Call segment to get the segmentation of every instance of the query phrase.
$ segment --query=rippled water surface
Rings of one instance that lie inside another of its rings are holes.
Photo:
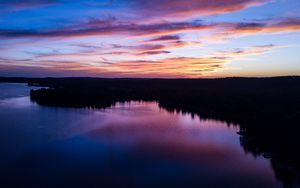
[[[84,109],[43,107],[30,101],[29,92],[30,88],[21,84],[0,84],[0,167],[1,183],[9,187],[102,187],[122,186],[135,187],[233,187],[282,187],[281,183],[275,177],[270,161],[262,157],[255,157],[240,146],[239,129],[238,125],[230,125],[220,121],[198,117],[178,112],[170,112],[160,108],[156,102],[138,102],[118,103],[110,108],[104,109]]]

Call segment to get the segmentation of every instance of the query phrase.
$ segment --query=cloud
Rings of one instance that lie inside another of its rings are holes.
[[[55,54],[55,53],[42,56],[31,59],[10,59],[0,58],[0,67],[5,68],[22,69],[22,67],[26,70],[36,70],[40,69],[43,71],[49,70],[47,71],[51,73],[78,73],[78,75],[109,76],[128,77],[186,77],[190,78],[205,77],[210,77],[215,75],[219,71],[223,70],[225,65],[230,62],[241,58],[260,55],[268,52],[274,49],[283,47],[272,44],[263,45],[251,46],[243,48],[226,51],[221,51],[207,56],[194,58],[190,57],[180,57],[164,58],[156,60],[116,60],[110,61],[104,58],[95,58],[94,60],[84,59],[84,55],[75,53],[71,54]],[[162,50],[152,50],[154,51],[135,52],[137,57],[139,52],[141,56],[146,55],[164,54],[170,52]],[[58,59],[51,59],[51,56],[58,57]],[[86,57],[90,57],[92,55],[86,55]],[[65,56],[69,56],[69,58],[63,57]],[[78,57],[73,57],[78,54]]]
[[[148,56],[159,55],[170,54],[172,50],[189,46],[196,46],[198,47],[202,45],[200,42],[170,41],[172,42],[166,42],[162,44],[143,43],[143,42],[139,43],[135,43],[127,45],[111,44],[94,45],[88,44],[83,44],[71,45],[79,48],[76,51],[74,48],[72,52],[66,52],[58,50],[51,49],[46,52],[26,51],[26,54],[34,56],[34,58],[40,58],[47,59],[52,58],[59,59],[57,58],[70,59],[91,59],[108,58],[112,58],[114,57],[119,59],[125,56],[130,56],[134,58],[141,56],[145,57]]]
[[[61,29],[39,30],[24,30],[2,29],[0,31],[0,37],[13,38],[23,38],[30,37],[28,38],[57,37],[71,37],[92,36],[111,35],[148,36],[155,36],[182,32],[187,31],[197,30],[197,31],[209,29],[209,28],[213,27],[212,25],[204,24],[197,22],[169,22],[150,24],[142,24],[140,25],[136,24],[119,22],[114,20],[109,19],[107,20],[100,20],[79,24],[74,25],[66,27]]]
[[[77,24],[60,29],[38,30],[24,30],[0,29],[0,37],[5,38],[62,38],[75,37],[120,35],[139,37],[156,37],[143,42],[165,42],[179,40],[180,38],[177,34],[184,32],[190,32],[209,31],[213,32],[211,36],[206,39],[220,38],[220,39],[224,38],[237,37],[245,35],[282,33],[287,32],[295,32],[300,30],[300,18],[288,18],[286,19],[277,19],[261,22],[239,22],[237,23],[231,22],[211,23],[209,24],[201,22],[169,22],[150,24],[133,24],[120,22],[114,19],[98,20],[93,19],[85,23]]]
[[[199,47],[203,45],[202,44],[200,41],[184,41],[180,36],[176,35],[162,35],[151,39],[139,42],[138,43],[138,44],[146,46],[152,46],[150,45],[156,46],[154,45],[160,46],[164,46],[163,48],[167,50],[175,49],[177,48],[181,48],[189,46],[195,46]]]
[[[207,43],[211,43],[227,41],[231,39],[246,36],[260,35],[283,34],[281,33],[300,32],[300,18],[286,18],[284,19],[281,18],[277,19],[270,19],[261,21],[245,22],[229,22],[217,23],[211,30],[208,36],[200,38]]]
[[[274,49],[281,48],[285,47],[283,46],[271,44],[266,44],[268,45],[261,45],[246,47],[237,49],[230,51],[224,51],[218,52],[212,55],[213,56],[220,59],[224,59],[233,60],[243,57],[255,56],[259,55],[264,54]]]
[[[165,35],[161,36],[158,37],[154,38],[153,38],[145,42],[166,42],[173,41],[177,41],[181,39],[180,36],[176,35]]]
[[[268,23],[242,23],[235,26],[232,31],[234,31],[237,33],[243,34],[260,33],[276,33],[291,32],[300,30],[300,19],[298,18],[288,18],[286,19],[272,20]]]
[[[168,51],[144,51],[146,52],[142,52],[136,55],[148,56],[146,55],[155,55],[164,54],[168,54],[172,52]]]
[[[138,76],[139,77],[199,77],[210,73],[222,68],[226,62],[222,60],[214,58],[197,58],[179,57],[177,58],[170,58],[159,60],[147,61],[143,60],[137,61],[121,61],[112,63],[105,67],[101,67],[105,69],[105,72],[113,72],[126,77]]]
[[[135,17],[141,21],[141,19],[153,19],[155,18],[168,20],[193,18],[195,17],[226,13],[238,11],[254,6],[258,6],[271,1],[272,0],[213,0],[215,1],[207,0],[189,0],[188,3],[184,0],[129,0],[131,1],[121,0],[116,1],[108,0],[81,0],[77,1],[67,0],[26,0],[22,1],[18,0],[0,0],[0,5],[7,8],[17,10],[40,7],[40,6],[57,5],[66,5],[71,6],[77,4],[88,6],[93,8],[97,8],[105,6],[110,6],[115,5],[123,10],[125,10],[131,15],[135,15]],[[108,13],[113,16],[119,9],[115,10],[112,10]]]
[[[233,23],[228,23],[224,24],[224,28],[222,31],[218,32],[212,37],[211,37],[213,40],[213,37],[221,39],[241,37],[242,36],[254,35],[263,34],[276,34],[300,31],[300,19],[298,18],[288,18],[284,19],[276,19],[270,20],[267,22],[255,22]]]
[[[257,6],[261,5],[268,2],[271,2],[271,0],[210,0],[189,0],[188,2],[185,0],[133,0],[129,5],[134,8],[132,11],[139,15],[141,15],[146,19],[152,18],[156,18],[168,20],[193,18],[201,16],[205,16],[210,15],[227,13],[239,11],[250,7]]]
[[[32,8],[43,6],[54,5],[67,5],[70,7],[73,5],[79,4],[82,6],[89,6],[90,8],[94,8],[105,7],[114,5],[120,9],[114,10],[110,10],[109,14],[114,15],[121,10],[125,10],[130,15],[135,15],[135,18],[144,19],[154,18],[165,19],[183,19],[216,14],[220,14],[238,11],[254,6],[258,6],[271,1],[272,0],[213,0],[215,1],[207,0],[189,0],[188,3],[184,0],[129,0],[131,1],[123,0],[114,1],[110,0],[80,0],[76,1],[68,0],[23,0],[25,1],[17,0],[0,0],[0,5],[7,8],[16,10]]]
[[[23,68],[28,70],[33,69],[37,71],[40,69],[44,71],[47,70],[50,72],[79,72],[88,74],[93,75],[103,76],[108,75],[117,75],[120,77],[199,77],[215,71],[222,68],[222,67],[226,62],[223,60],[215,58],[199,58],[180,57],[176,58],[169,58],[158,60],[148,61],[144,60],[128,61],[116,61],[112,62],[106,61],[93,61],[95,62],[79,60],[75,61],[55,60],[47,60],[13,59],[0,59],[0,64],[3,69],[9,67],[18,69]]]
[[[223,21],[207,22],[198,17],[210,15],[228,13],[242,10],[250,7],[259,6],[273,0],[192,0],[188,1],[178,0],[143,0],[97,1],[90,0],[86,1],[52,0],[0,1],[0,6],[9,7],[33,7],[67,3],[71,6],[53,7],[47,11],[54,9],[62,11],[61,8],[69,7],[70,12],[79,5],[92,6],[113,6],[113,8],[103,9],[102,18],[98,18],[74,17],[75,23],[67,15],[65,21],[61,22],[62,27],[43,20],[38,24],[31,27],[22,22],[18,27],[4,23],[0,29],[0,39],[2,54],[15,55],[21,57],[28,57],[33,59],[5,60],[0,62],[0,66],[12,66],[25,65],[22,67],[39,67],[44,70],[48,69],[52,71],[81,71],[92,74],[131,76],[139,75],[147,77],[165,77],[195,77],[209,75],[221,69],[228,62],[241,58],[263,54],[280,47],[274,44],[253,46],[207,54],[214,47],[210,46],[210,40],[224,40],[246,36],[252,36],[264,34],[277,34],[300,31],[300,18],[280,18],[260,20],[227,22]],[[193,46],[192,52],[185,49],[179,50],[175,49]],[[207,45],[208,50],[200,51],[203,45]],[[202,57],[197,56],[197,49],[202,54],[206,54]],[[52,52],[44,47],[54,48]],[[195,57],[189,57],[174,57],[187,55]],[[108,41],[115,44],[102,44]],[[120,8],[125,11],[119,13]],[[104,36],[99,38],[94,36]],[[76,6],[72,6],[75,2]]]
[[[188,46],[198,46],[198,47],[202,45],[200,42],[187,42],[179,40],[175,41],[166,42],[168,41],[166,41],[162,44],[148,44],[147,42],[143,44],[144,43],[140,43],[140,45],[132,46],[126,46],[124,47],[134,52],[138,52],[137,55],[141,55],[141,54],[145,55],[149,55],[164,54],[171,53],[168,51],[175,49],[182,48]],[[162,53],[159,53],[160,52]]]

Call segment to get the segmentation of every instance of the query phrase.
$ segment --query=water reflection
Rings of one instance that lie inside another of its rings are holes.
[[[240,146],[239,128],[221,121],[202,119],[198,116],[176,112],[172,113],[159,107],[156,102],[136,102],[118,103],[111,108],[100,110],[44,107],[30,102],[29,97],[17,97],[1,99],[0,104],[1,139],[0,176],[5,187],[121,187],[184,187],[282,187],[281,183],[276,179],[270,161],[266,158],[248,153]]]

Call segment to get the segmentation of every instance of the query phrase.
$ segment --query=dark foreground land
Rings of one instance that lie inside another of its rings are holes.
[[[181,111],[199,115],[203,118],[212,118],[222,120],[227,122],[239,124],[241,131],[241,144],[245,150],[251,152],[255,155],[263,155],[270,158],[277,176],[287,184],[300,184],[300,150],[300,77],[276,77],[272,78],[235,78],[213,79],[111,79],[89,78],[0,78],[0,82],[20,82],[38,86],[44,86],[48,88],[31,91],[31,100],[43,105],[66,107],[82,107],[103,108],[108,107],[118,102],[137,100],[150,101],[157,101],[161,107],[171,111]]]

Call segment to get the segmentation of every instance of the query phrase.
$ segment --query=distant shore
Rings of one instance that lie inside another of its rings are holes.
[[[300,77],[293,76],[287,77],[255,78],[230,78],[208,79],[145,79],[123,78],[112,79],[100,78],[14,78],[0,77],[0,82],[11,82],[26,83],[31,86],[44,86],[50,88],[33,91],[31,93],[32,100],[42,105],[68,107],[87,107],[104,108],[118,102],[135,100],[156,101],[161,105],[171,110],[178,110],[187,111],[204,115],[220,116],[220,118],[240,119],[267,119],[275,117],[279,120],[291,122],[299,120],[300,108]]]

